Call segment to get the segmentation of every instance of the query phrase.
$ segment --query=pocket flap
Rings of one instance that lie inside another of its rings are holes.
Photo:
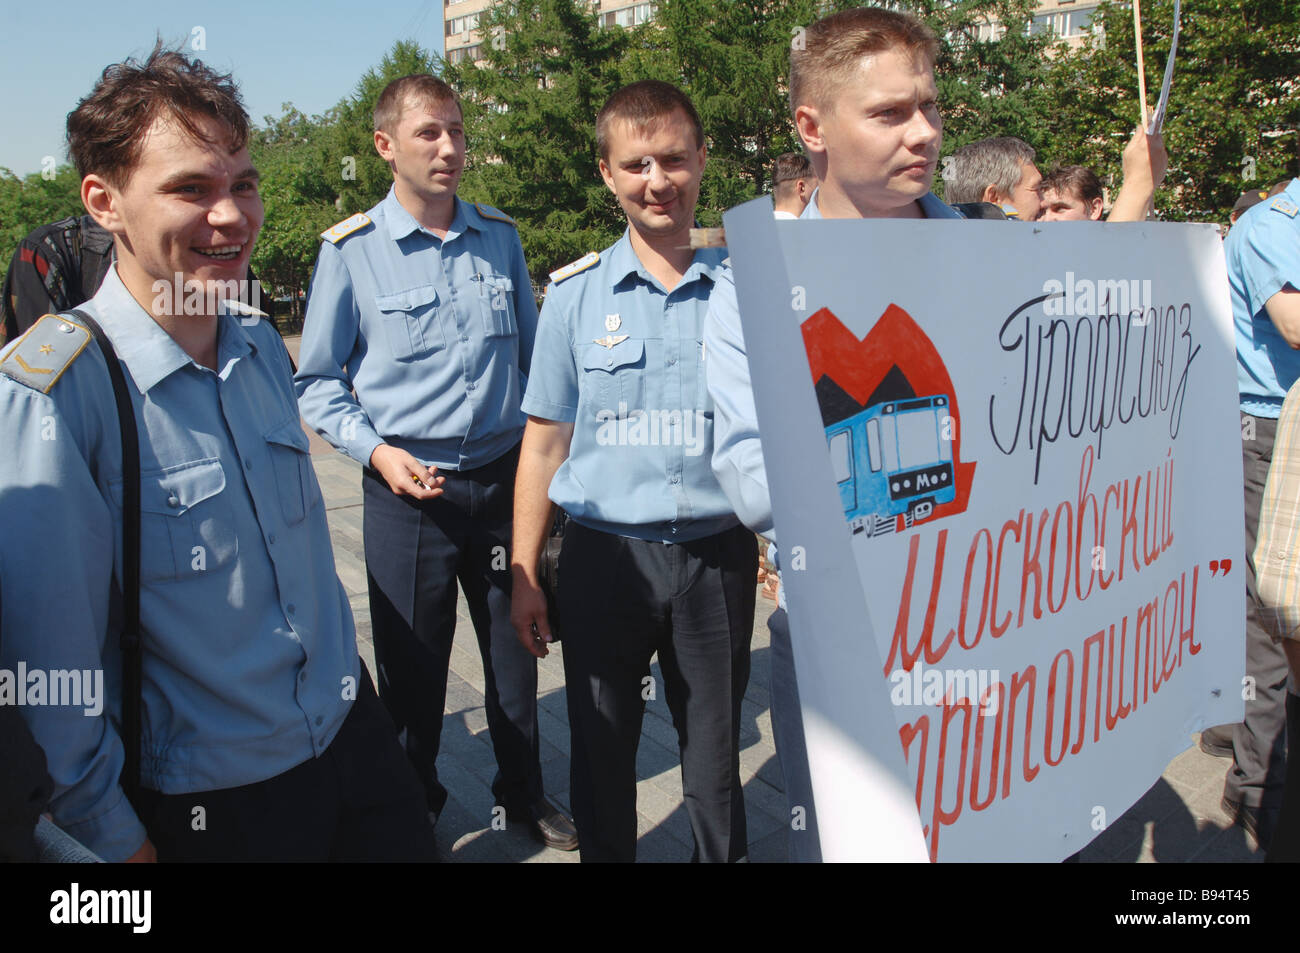
[[[640,361],[644,351],[643,341],[638,339],[628,339],[609,348],[599,344],[591,344],[585,353],[583,366],[585,370],[603,370],[612,372],[620,368]]]
[[[183,465],[179,468],[141,473],[141,509],[145,512],[176,517],[182,515],[194,506],[222,492],[226,485],[224,471],[219,461],[214,459]]]
[[[266,434],[265,438],[268,442],[297,450],[308,454],[310,447],[309,441],[299,421],[295,418],[280,425]]]
[[[428,285],[393,294],[379,295],[375,296],[375,303],[378,311],[385,312],[412,311],[437,301],[437,292],[435,286]]]

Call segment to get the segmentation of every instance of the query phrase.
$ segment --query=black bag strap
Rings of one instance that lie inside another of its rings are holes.
[[[126,753],[121,782],[129,800],[134,803],[140,786],[140,759],[142,744],[141,712],[142,676],[142,648],[139,605],[140,587],[140,464],[137,426],[130,393],[113,345],[98,323],[83,310],[69,311],[89,329],[104,356],[112,381],[118,416],[122,453],[123,495],[123,576],[122,580],[123,624],[120,639],[123,666],[122,685],[122,739]]]

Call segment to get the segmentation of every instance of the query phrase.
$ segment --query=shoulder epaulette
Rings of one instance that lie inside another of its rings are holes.
[[[600,259],[599,253],[594,251],[550,273],[549,277],[552,282],[558,283],[591,267],[598,263]]]
[[[336,244],[344,238],[372,222],[365,213],[358,213],[338,223],[321,233],[321,238],[332,243]]]
[[[508,224],[513,227],[517,227],[515,220],[503,212],[490,206],[476,202],[473,204],[481,217],[491,220],[500,221]]]
[[[1295,203],[1291,201],[1283,195],[1278,195],[1269,208],[1293,218],[1300,212]]]
[[[23,334],[0,362],[0,372],[46,395],[91,340],[90,331],[74,321],[48,313],[37,320],[27,332]]]

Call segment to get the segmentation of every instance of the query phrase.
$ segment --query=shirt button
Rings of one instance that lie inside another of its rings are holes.
[[[244,464],[246,471],[251,471],[251,461],[245,459]]]
[[[174,494],[173,494],[168,497],[167,502],[168,506],[172,508],[177,508],[180,504],[179,498]]]
[[[291,603],[286,606],[288,614],[293,615],[296,610],[296,605]]]
[[[671,478],[671,483],[675,484],[679,483],[680,477],[675,474]]]
[[[613,361],[612,356],[607,359],[607,366],[613,366]]]
[[[678,531],[676,527],[672,527],[671,532],[671,533],[675,535]]]
[[[272,545],[276,543],[276,535],[272,532],[268,537],[268,541]]]
[[[675,357],[668,357],[667,363],[669,366],[673,365],[677,362]]]
[[[315,724],[318,726],[322,725],[323,721],[323,717],[318,715],[315,719]]]
[[[466,385],[467,391],[471,391],[475,389],[475,384],[473,381],[469,381]]]

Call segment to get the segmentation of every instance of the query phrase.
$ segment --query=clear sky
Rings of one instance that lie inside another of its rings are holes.
[[[167,43],[185,41],[186,49],[217,69],[234,73],[253,121],[279,114],[286,101],[308,115],[320,114],[351,92],[362,74],[377,63],[398,39],[414,39],[431,52],[443,52],[442,0],[230,0],[216,5],[182,0],[29,0],[3,3],[5,44],[0,60],[0,165],[21,176],[41,169],[43,156],[53,155],[60,165],[66,161],[64,130],[65,117],[88,92],[106,65],[149,52],[159,32]],[[190,48],[200,38],[194,28],[201,27],[205,51]]]

